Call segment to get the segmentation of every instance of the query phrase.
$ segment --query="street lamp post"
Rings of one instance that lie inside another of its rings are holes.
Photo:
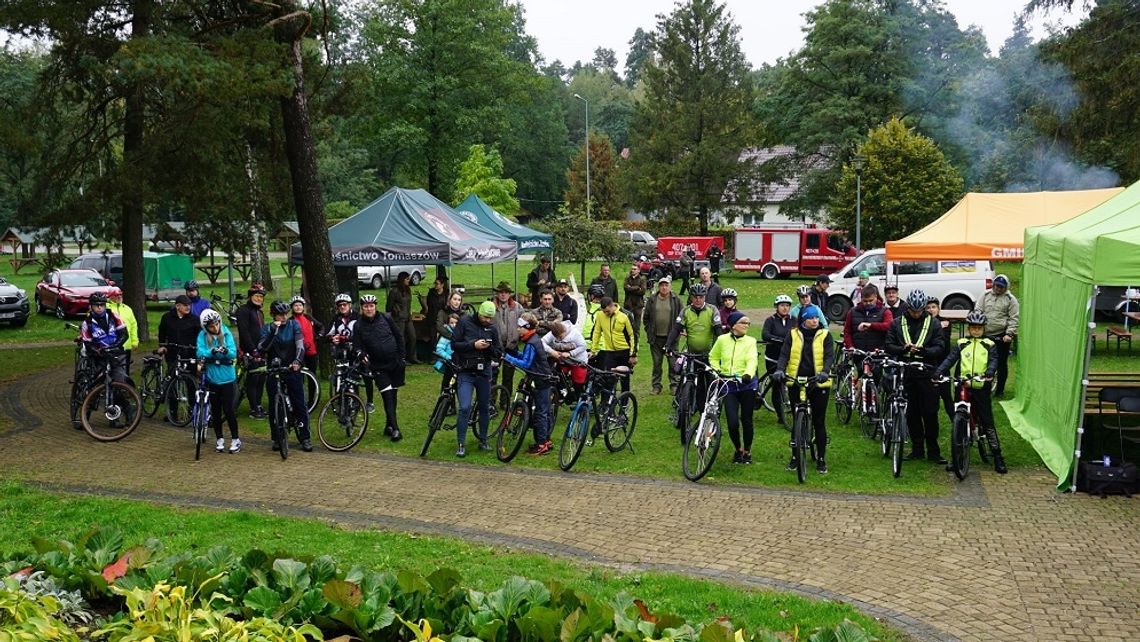
[[[581,100],[585,103],[585,154],[586,176],[586,198],[587,218],[591,217],[590,175],[589,142],[589,101],[579,94],[575,93],[574,97]]]
[[[856,206],[856,238],[855,243],[857,252],[861,250],[861,175],[864,167],[865,157],[857,153],[853,159],[853,163],[856,175],[856,187],[857,191]]]

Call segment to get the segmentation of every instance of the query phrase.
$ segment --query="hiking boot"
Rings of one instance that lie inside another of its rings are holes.
[[[732,463],[737,464],[743,464],[743,456],[742,452],[738,450],[734,452]]]
[[[235,438],[231,440],[229,451],[232,454],[240,452],[242,444],[241,440],[239,438]]]
[[[465,449],[465,444],[459,443],[456,451],[455,456],[459,458],[464,458],[466,454]]]
[[[300,442],[301,449],[306,452],[312,452],[313,448],[310,440],[306,439]]]
[[[788,464],[785,469],[786,471],[795,472],[798,468],[798,463],[797,459],[793,457]]]
[[[216,446],[215,448],[216,452],[220,453],[224,452],[225,448],[224,439],[219,437],[216,441]]]
[[[820,458],[817,462],[816,468],[818,473],[822,475],[828,473],[829,471],[824,459]]]
[[[995,452],[993,455],[994,461],[994,470],[999,474],[1006,474],[1008,471],[1003,455],[999,452]]]

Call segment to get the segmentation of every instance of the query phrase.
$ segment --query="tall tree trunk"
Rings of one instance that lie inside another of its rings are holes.
[[[700,236],[708,236],[708,225],[709,217],[708,206],[704,204],[699,206],[699,215]]]
[[[251,238],[251,250],[250,257],[251,269],[250,273],[251,283],[260,283],[267,288],[271,287],[271,275],[267,247],[266,232],[264,224],[258,217],[258,207],[260,199],[257,189],[256,176],[256,166],[251,145],[247,143],[247,154],[246,167],[249,186],[250,224]]]
[[[270,22],[279,41],[287,44],[288,58],[294,78],[293,93],[281,101],[286,141],[286,155],[289,165],[301,242],[305,283],[310,294],[311,309],[315,317],[327,323],[331,318],[336,285],[327,222],[323,208],[322,188],[318,178],[318,171],[305,94],[301,41],[311,22],[311,15],[304,11],[295,10]],[[286,2],[281,5],[291,10],[295,8],[295,2]]]
[[[136,311],[137,327],[140,340],[149,340],[149,328],[146,310],[145,281],[142,253],[143,249],[142,229],[144,216],[144,207],[140,190],[128,188],[123,190],[121,209],[121,231],[123,258],[123,280],[128,286],[124,292],[124,302]],[[136,170],[144,144],[145,110],[143,97],[144,87],[137,82],[126,97],[124,119],[124,138],[123,142],[124,176],[137,176],[141,173]],[[131,40],[146,38],[149,34],[153,7],[152,0],[136,0],[131,24],[132,30]]]

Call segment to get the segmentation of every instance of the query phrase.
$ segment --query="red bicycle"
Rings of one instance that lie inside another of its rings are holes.
[[[971,448],[976,439],[980,458],[985,463],[990,463],[988,441],[980,434],[976,411],[972,402],[973,389],[970,384],[976,382],[984,383],[987,379],[981,374],[968,377],[944,377],[934,381],[940,384],[952,380],[956,389],[956,398],[951,433],[951,446],[952,452],[950,466],[958,480],[964,480],[969,473]]]

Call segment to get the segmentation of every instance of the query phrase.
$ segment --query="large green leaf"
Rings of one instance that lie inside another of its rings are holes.
[[[700,633],[700,642],[734,642],[734,632],[730,623],[721,620],[717,620],[705,626]]]
[[[348,581],[332,579],[325,583],[322,591],[326,600],[335,606],[341,609],[352,609],[358,607],[362,601],[362,593],[360,587],[356,584]]]
[[[460,585],[462,578],[459,572],[449,568],[440,568],[429,575],[426,579],[428,583],[437,594],[445,594],[449,592],[454,588]]]
[[[849,620],[848,619],[831,629],[822,629],[812,634],[809,639],[809,642],[872,642],[878,639],[871,636],[860,627]]]
[[[329,603],[323,595],[321,590],[312,588],[304,592],[304,593],[296,605],[298,619],[302,621],[306,621],[323,612],[327,609],[331,608]]]
[[[306,565],[302,562],[291,559],[276,559],[273,563],[273,576],[278,585],[293,593],[303,591],[309,587],[310,581]]]
[[[548,603],[550,596],[548,589],[540,582],[515,576],[506,580],[501,587],[488,595],[488,605],[505,621],[509,621],[521,614],[521,607],[525,602],[534,605]]]
[[[536,606],[529,609],[526,614],[513,621],[525,642],[556,642],[559,638],[562,616],[560,611],[544,606]]]
[[[559,638],[561,642],[574,642],[587,638],[590,632],[587,618],[584,615],[584,611],[580,609],[576,609],[562,621]]]
[[[269,556],[264,552],[258,549],[251,549],[242,556],[241,561],[241,565],[247,569],[252,573],[255,569],[269,570],[271,565]]]
[[[325,555],[315,558],[309,566],[309,573],[312,586],[320,586],[337,576],[337,566],[335,560],[330,556]]]
[[[244,606],[250,608],[257,614],[266,617],[275,617],[276,613],[282,605],[281,596],[271,588],[260,586],[252,589],[246,593],[243,602]]]
[[[420,575],[411,571],[405,570],[400,570],[397,574],[397,581],[399,589],[402,593],[428,593],[431,589],[430,584]]]

